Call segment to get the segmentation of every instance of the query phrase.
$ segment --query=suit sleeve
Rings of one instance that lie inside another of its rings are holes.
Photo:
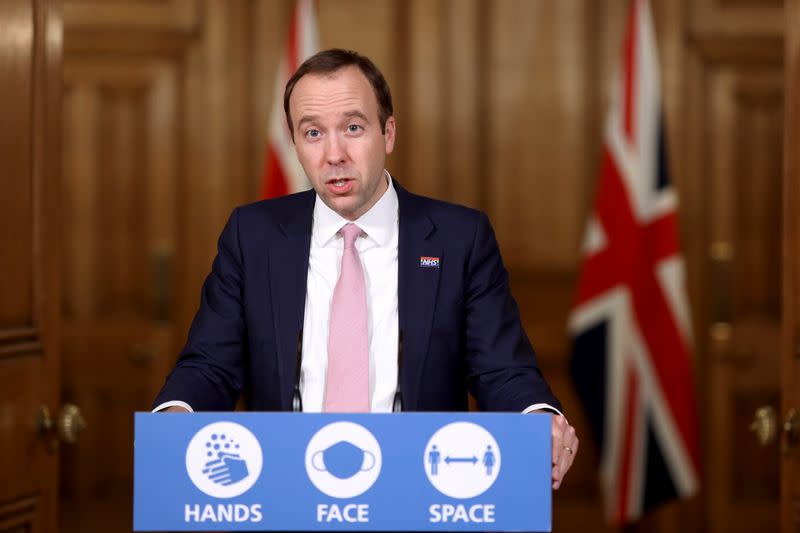
[[[219,239],[217,255],[213,261],[212,270],[203,285],[199,309],[192,323],[186,344],[175,366],[155,401],[154,406],[170,401],[182,401],[188,403],[195,411],[230,410],[234,408],[242,388],[247,351],[247,334],[243,310],[243,287],[245,281],[239,235],[238,211],[234,210]]]
[[[465,305],[468,385],[471,393],[475,396],[481,410],[522,412],[528,406],[539,403],[547,403],[559,409],[560,404],[551,391],[537,364],[535,355],[529,340],[523,329],[517,305],[510,292],[508,274],[503,264],[494,233],[486,216],[482,212],[476,225],[472,248],[467,263]]]

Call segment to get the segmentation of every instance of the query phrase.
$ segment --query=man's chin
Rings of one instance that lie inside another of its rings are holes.
[[[326,205],[332,210],[344,218],[353,221],[358,217],[353,215],[357,214],[356,198],[353,196],[337,196],[333,197],[324,198]]]

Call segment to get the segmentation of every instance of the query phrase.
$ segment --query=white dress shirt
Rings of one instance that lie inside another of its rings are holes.
[[[398,240],[399,236],[398,199],[389,173],[384,171],[388,184],[387,190],[371,209],[354,222],[365,232],[355,242],[364,271],[368,311],[370,405],[372,412],[391,412],[397,381],[399,319],[398,314]],[[343,237],[337,232],[349,222],[331,209],[317,196],[314,208],[305,304],[300,385],[304,412],[321,412],[323,408],[327,365],[327,344],[331,301],[340,270],[343,251]],[[159,405],[154,412],[172,406],[181,406],[192,412],[191,406],[181,401],[170,401]],[[562,414],[549,404],[539,403],[528,407],[523,412],[545,409]]]
[[[354,222],[364,233],[354,242],[364,271],[367,299],[367,310],[369,347],[369,376],[371,412],[391,412],[394,395],[397,387],[398,321],[398,198],[387,172],[388,188],[372,208]],[[329,208],[318,196],[314,207],[303,331],[303,342],[300,386],[304,412],[321,412],[323,408],[327,363],[327,348],[330,312],[334,288],[339,277],[344,241],[338,230],[350,222]]]

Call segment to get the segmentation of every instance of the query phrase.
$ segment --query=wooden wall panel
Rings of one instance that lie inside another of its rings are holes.
[[[401,145],[397,147],[398,156],[405,159],[403,182],[411,190],[426,195],[441,198],[445,197],[447,178],[444,165],[446,151],[452,147],[442,145],[446,124],[446,101],[449,95],[444,82],[447,62],[446,58],[448,51],[442,38],[447,34],[443,31],[444,20],[441,14],[446,6],[444,2],[428,2],[424,0],[416,0],[408,3],[408,33],[406,42],[409,65],[413,66],[413,72],[405,82],[406,93],[405,109],[398,109],[398,117],[404,117],[403,126],[405,130]]]
[[[176,326],[183,339],[196,309],[200,286],[208,273],[216,248],[217,238],[233,206],[253,200],[256,171],[253,167],[252,144],[246,140],[253,136],[250,104],[252,92],[263,93],[253,86],[249,74],[252,65],[251,48],[253,31],[247,2],[237,0],[230,2],[202,2],[204,26],[196,28],[197,37],[183,55],[182,102],[183,107],[178,126],[180,132],[179,189],[177,208],[179,219],[177,271],[182,278],[176,288]],[[258,130],[258,136],[264,139],[266,124]]]
[[[486,103],[486,88],[490,81],[485,74],[487,53],[485,46],[487,42],[484,25],[488,9],[480,0],[449,0],[444,18],[444,43],[447,50],[445,56],[449,63],[444,73],[445,112],[444,119],[446,130],[442,140],[443,146],[442,152],[446,167],[445,174],[448,180],[444,195],[451,201],[484,210],[488,207],[486,191],[490,188],[485,173],[488,165],[484,163],[486,156],[485,142],[488,135],[485,126],[488,122],[483,107]]]
[[[100,61],[81,64],[76,61],[68,64],[65,113],[67,133],[65,166],[73,178],[65,189],[65,228],[69,238],[64,277],[71,282],[65,285],[64,312],[68,316],[152,314],[158,296],[151,291],[155,274],[152,270],[163,255],[173,257],[175,244],[175,155],[176,137],[174,112],[177,95],[174,67],[156,62],[145,65],[104,64]],[[77,238],[81,234],[91,238]]]
[[[488,88],[488,174],[482,178],[488,180],[489,210],[509,267],[516,270],[546,269],[563,271],[575,269],[579,241],[582,234],[582,192],[585,182],[583,158],[584,129],[587,124],[586,78],[587,50],[583,40],[586,9],[581,1],[564,1],[556,3],[520,2],[491,3],[489,16],[490,54],[486,75],[491,82]]]
[[[33,232],[32,224],[33,180],[13,179],[9,176],[3,179],[4,193],[0,199],[0,211],[3,215],[3,222],[0,226],[0,247],[3,251],[4,264],[10,266],[0,278],[0,292],[6,302],[0,309],[0,324],[6,327],[32,326],[33,303],[32,299],[33,271],[33,259],[31,251]],[[2,71],[4,82],[0,87],[0,101],[13,103],[20,109],[30,109],[32,98],[33,81],[30,74],[33,52],[32,46],[22,47],[19,43],[32,42],[33,26],[24,22],[32,21],[33,7],[24,2],[13,2],[6,10],[5,28],[0,28],[0,48],[14,52],[3,54]],[[32,171],[31,136],[34,125],[28,116],[24,121],[18,114],[0,113],[0,131],[4,132],[3,141],[0,145],[0,160],[8,163],[4,167],[29,178]]]
[[[392,0],[338,0],[334,2],[320,2],[318,23],[320,30],[320,45],[323,49],[336,47],[356,50],[369,56],[380,67],[390,84],[398,82],[395,75],[397,47],[394,41],[395,4]]]

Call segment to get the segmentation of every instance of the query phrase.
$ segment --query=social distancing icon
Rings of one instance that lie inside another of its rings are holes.
[[[466,422],[456,422],[444,426],[434,433],[426,446],[423,460],[426,474],[432,485],[446,496],[462,499],[478,496],[490,488],[497,478],[501,464],[500,449],[494,437],[486,430],[477,424]]]

